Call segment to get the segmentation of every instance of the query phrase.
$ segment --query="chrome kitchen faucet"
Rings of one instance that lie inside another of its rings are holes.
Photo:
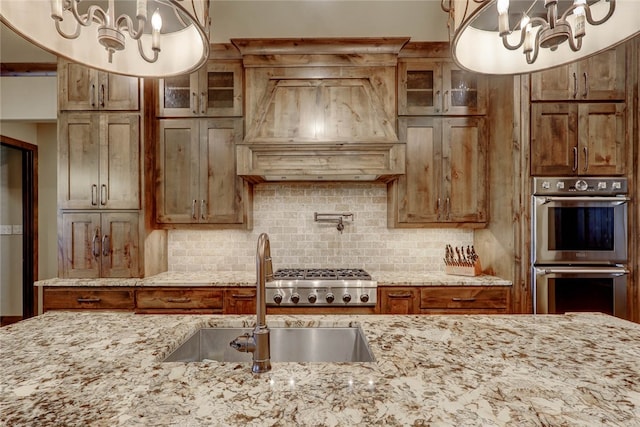
[[[258,239],[256,258],[256,264],[257,278],[256,282],[257,292],[256,310],[257,314],[256,325],[251,335],[247,333],[240,336],[230,342],[230,346],[241,352],[252,352],[253,356],[253,360],[252,373],[259,373],[267,372],[271,369],[270,356],[270,332],[266,322],[266,299],[265,295],[266,281],[273,281],[273,271],[269,239],[267,233],[261,233]]]

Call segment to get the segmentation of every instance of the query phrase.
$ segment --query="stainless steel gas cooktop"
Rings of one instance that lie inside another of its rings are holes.
[[[375,306],[377,284],[364,269],[339,268],[302,269],[292,268],[290,269],[278,269],[273,275],[274,280],[266,283],[266,301],[269,306]]]

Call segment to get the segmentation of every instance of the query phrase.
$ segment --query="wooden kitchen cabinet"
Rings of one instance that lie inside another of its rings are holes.
[[[191,74],[159,79],[159,104],[158,117],[225,116],[242,116],[242,66],[240,62],[235,62],[215,60],[210,60],[203,68]]]
[[[218,224],[239,228],[250,228],[250,193],[249,184],[236,175],[236,143],[242,140],[242,119],[227,119],[159,119],[159,138],[157,157],[156,219],[159,224]]]
[[[420,288],[414,287],[378,287],[378,297],[380,314],[420,314]]]
[[[72,212],[62,211],[59,222],[59,272],[63,278],[115,278],[140,277],[140,261],[139,216],[137,212]]]
[[[626,43],[586,59],[563,66],[549,69],[531,74],[531,101],[591,100],[625,100],[626,94],[625,90],[626,78]]]
[[[622,175],[626,173],[626,132],[625,103],[531,103],[531,174],[539,176],[572,175]]]
[[[237,288],[224,289],[224,314],[256,314],[256,290],[253,288],[244,288],[241,287]]]
[[[62,209],[140,209],[140,118],[138,113],[61,113],[59,120],[59,141],[58,207]]]
[[[420,288],[420,312],[424,314],[487,314],[510,313],[510,287],[488,286],[436,286],[434,287],[424,287]]]
[[[482,227],[487,220],[487,140],[484,117],[400,117],[399,122],[399,139],[406,142],[406,174],[388,185],[388,203],[389,227],[409,227],[453,224],[457,226]]]
[[[398,61],[398,115],[482,115],[486,113],[487,105],[487,81],[485,76],[460,69],[453,62],[440,59],[416,58],[405,58]]]
[[[56,310],[122,310],[133,311],[134,307],[134,293],[133,288],[127,287],[43,287],[42,307],[43,311]]]
[[[136,312],[145,313],[223,313],[223,292],[221,289],[184,287],[169,287],[147,288],[137,288],[135,292],[136,300]]]
[[[60,111],[77,110],[91,111],[104,110],[125,110],[134,111],[139,110],[139,90],[140,86],[138,78],[110,73],[101,71],[72,62],[60,59],[58,66],[59,107]]]

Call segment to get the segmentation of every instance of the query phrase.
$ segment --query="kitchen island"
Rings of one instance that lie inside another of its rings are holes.
[[[514,426],[560,425],[583,426],[640,426],[640,325],[600,314],[541,315],[395,316],[267,316],[268,326],[347,326],[357,322],[365,332],[376,361],[371,363],[273,363],[273,370],[264,374],[251,374],[250,363],[199,362],[195,363],[162,362],[163,358],[201,326],[253,326],[255,316],[179,315],[137,315],[132,313],[55,311],[0,329],[0,425],[184,426],[251,425],[399,425]]]

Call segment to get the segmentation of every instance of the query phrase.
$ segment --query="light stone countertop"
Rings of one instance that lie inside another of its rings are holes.
[[[200,326],[252,326],[255,316],[171,315],[142,315],[108,312],[52,312],[0,329],[0,425],[17,426],[265,426],[360,426],[383,425],[483,426],[640,426],[640,325],[609,316],[597,314],[550,315],[308,316],[266,316],[269,326],[345,326],[357,321],[364,330],[377,361],[370,363],[273,363],[272,372],[252,375],[249,363],[200,362],[196,363],[161,363],[162,358]]]
[[[41,280],[35,283],[36,286],[116,286],[131,287],[154,286],[244,286],[250,287],[255,286],[256,281],[255,272],[214,271],[216,272],[184,272],[170,271],[140,279],[63,279],[57,278]],[[372,278],[378,282],[378,286],[476,286],[480,285],[489,286],[511,286],[512,282],[498,277],[485,275],[473,277],[466,276],[448,275],[443,272],[413,273],[392,272],[370,272]]]

